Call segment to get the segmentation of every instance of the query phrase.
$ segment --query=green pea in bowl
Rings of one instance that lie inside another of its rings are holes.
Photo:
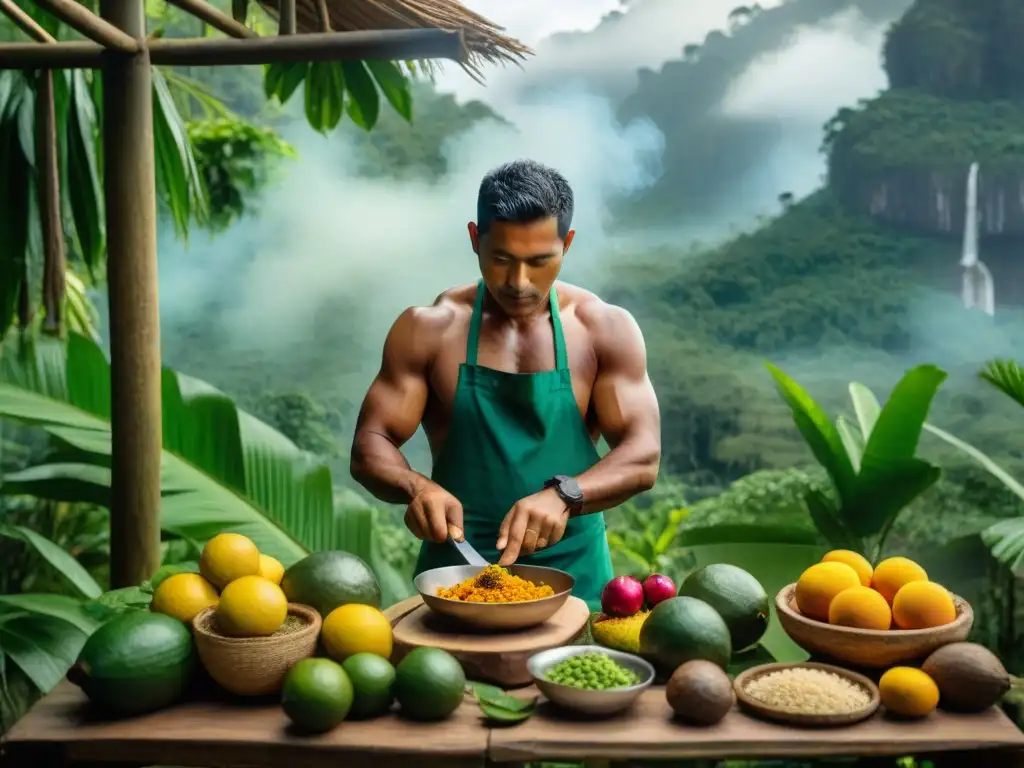
[[[594,716],[601,716],[614,714],[630,707],[653,682],[656,672],[651,664],[638,656],[595,645],[568,645],[542,651],[531,656],[526,663],[534,683],[542,695],[557,706],[576,712]],[[615,664],[633,674],[638,681],[634,684],[597,690],[552,681],[548,675],[562,662],[585,654],[599,654],[609,657]]]

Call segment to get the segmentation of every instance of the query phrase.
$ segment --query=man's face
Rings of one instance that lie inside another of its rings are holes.
[[[506,314],[513,317],[527,315],[537,310],[545,300],[560,271],[564,255],[572,241],[575,231],[569,231],[564,239],[559,237],[557,219],[553,217],[527,223],[493,222],[485,235],[480,235],[474,222],[469,224],[469,231],[474,250],[478,256],[483,279],[491,295]]]

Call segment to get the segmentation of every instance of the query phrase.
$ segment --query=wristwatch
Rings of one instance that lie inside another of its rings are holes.
[[[571,518],[583,512],[584,502],[584,498],[582,490],[574,478],[564,475],[557,475],[546,481],[544,485],[545,488],[554,488],[560,497],[568,506]]]

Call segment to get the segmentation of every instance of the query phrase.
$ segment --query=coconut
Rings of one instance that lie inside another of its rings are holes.
[[[722,720],[732,708],[736,700],[731,680],[722,668],[713,662],[698,659],[689,661],[679,666],[671,676],[666,686],[666,698],[669,705],[680,721],[690,724],[706,726],[715,724]]]
[[[999,659],[985,647],[975,643],[959,642],[946,645],[933,652],[922,665],[921,669],[935,681],[940,693],[940,706],[948,710],[967,713],[980,712],[996,704],[1011,687],[1011,677]]]

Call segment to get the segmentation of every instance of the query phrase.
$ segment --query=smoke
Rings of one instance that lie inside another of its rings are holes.
[[[236,340],[235,348],[285,356],[296,344],[313,345],[323,324],[359,320],[354,332],[365,347],[364,359],[347,362],[359,372],[361,390],[379,362],[380,345],[393,319],[407,306],[428,304],[445,288],[477,279],[478,270],[465,227],[475,216],[476,191],[483,173],[504,162],[524,156],[549,164],[566,174],[576,193],[576,238],[563,277],[584,286],[597,283],[621,233],[610,231],[609,211],[620,196],[637,194],[656,182],[666,138],[647,119],[621,126],[609,101],[570,84],[525,92],[511,69],[494,77],[481,96],[513,126],[484,121],[454,138],[445,149],[450,173],[436,183],[363,178],[355,173],[357,151],[342,132],[319,137],[299,117],[285,136],[299,151],[299,159],[288,164],[285,177],[265,191],[257,213],[210,240],[195,236],[187,247],[163,231],[160,244],[161,309],[164,325],[172,336],[176,323],[192,321],[214,298],[227,309],[209,319]],[[776,120],[779,140],[741,182],[716,219],[749,226],[757,212],[773,207],[780,190],[803,194],[819,184],[823,164],[817,151],[824,119],[842,105],[871,94],[884,82],[878,59],[882,29],[846,13],[825,26],[801,31],[787,48],[761,58],[736,80],[719,109],[735,120]],[[695,15],[663,0],[637,0],[625,14],[633,44],[606,52],[623,71],[649,61],[653,54],[637,40],[659,40],[659,56],[668,56],[669,7],[677,17],[675,50],[724,24],[733,0],[708,0]],[[541,54],[526,63],[526,72],[566,68],[567,61]],[[441,84],[461,94],[450,71]],[[607,11],[608,0],[594,0],[590,10]],[[585,57],[576,65],[585,70],[590,60]],[[687,136],[669,136],[669,140],[686,142]]]
[[[594,274],[612,236],[605,228],[610,202],[619,195],[635,193],[655,180],[664,137],[646,120],[619,126],[605,100],[579,93],[562,93],[533,102],[521,102],[503,112],[515,125],[484,121],[454,138],[445,149],[450,172],[437,183],[362,178],[349,171],[356,166],[355,150],[341,132],[324,139],[299,120],[286,138],[294,144],[301,158],[289,165],[285,179],[266,191],[258,217],[244,221],[208,242],[195,241],[187,248],[172,241],[161,243],[162,316],[167,325],[186,319],[210,297],[224,298],[225,286],[231,286],[230,306],[218,321],[240,340],[258,339],[264,351],[312,342],[325,305],[359,309],[360,335],[375,352],[364,364],[369,369],[379,363],[379,345],[392,321],[406,306],[428,304],[444,289],[476,279],[479,273],[465,226],[475,218],[476,192],[485,171],[510,160],[526,156],[558,168],[575,189],[577,237],[564,274],[584,284]]]
[[[826,160],[819,151],[824,125],[841,107],[854,105],[858,100],[874,96],[888,85],[880,55],[887,24],[869,21],[855,8],[831,17],[825,24],[800,29],[787,47],[761,56],[735,81],[719,107],[724,117],[773,124],[777,127],[777,139],[763,161],[736,181],[737,208],[751,214],[772,212],[780,193],[789,192],[799,199],[823,185]]]

